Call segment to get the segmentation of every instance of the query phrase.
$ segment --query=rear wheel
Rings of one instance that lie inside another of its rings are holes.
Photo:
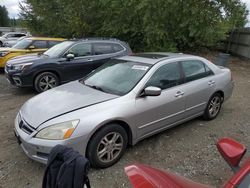
[[[222,103],[222,98],[220,94],[219,93],[215,93],[210,99],[203,115],[203,118],[206,120],[211,120],[215,118],[216,118],[220,111]]]
[[[115,124],[109,124],[97,132],[92,138],[89,143],[87,150],[87,156],[91,164],[94,168],[106,168],[113,165],[114,164],[119,160],[124,153],[128,142],[128,137],[126,132],[123,127],[120,126]]]
[[[46,91],[55,87],[59,85],[59,80],[58,76],[51,72],[43,72],[36,76],[34,83],[34,87],[36,91],[40,93]]]
[[[0,47],[3,47],[3,43],[4,42],[0,41]]]

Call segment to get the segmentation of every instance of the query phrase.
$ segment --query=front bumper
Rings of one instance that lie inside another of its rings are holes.
[[[58,144],[73,148],[83,155],[85,155],[85,151],[87,143],[84,137],[80,137],[72,138],[65,140],[53,140],[39,139],[34,137],[37,133],[36,129],[31,131],[34,131],[30,134],[25,131],[21,128],[20,127],[20,121],[17,116],[15,120],[15,126],[14,131],[20,145],[27,156],[32,159],[41,163],[46,164],[48,159],[49,154],[52,148]]]
[[[18,71],[8,70],[6,66],[5,68],[5,76],[9,83],[16,86],[21,87],[32,87],[32,76],[23,76],[21,71]]]

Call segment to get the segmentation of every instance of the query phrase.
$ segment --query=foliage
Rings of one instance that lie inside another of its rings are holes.
[[[20,15],[24,19],[27,26],[32,32],[36,34],[70,38],[74,37],[78,38],[96,36],[111,37],[115,37],[128,42],[135,51],[173,51],[183,49],[196,48],[202,46],[212,46],[218,41],[224,38],[226,32],[235,27],[242,27],[246,22],[246,17],[248,13],[245,5],[239,0],[153,0],[95,0],[91,1],[87,0],[25,0],[26,5],[20,5],[22,11]]]
[[[9,26],[9,21],[8,12],[5,6],[1,6],[0,4],[0,27],[5,27]]]

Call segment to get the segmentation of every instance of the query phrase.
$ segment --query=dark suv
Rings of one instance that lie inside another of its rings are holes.
[[[5,67],[6,76],[10,83],[19,87],[26,87],[33,86],[37,92],[42,92],[67,82],[83,77],[112,58],[131,54],[132,52],[128,44],[122,41],[115,39],[82,39],[80,40],[71,40],[63,42],[51,48],[42,54],[38,55],[27,55],[14,58],[8,61]]]

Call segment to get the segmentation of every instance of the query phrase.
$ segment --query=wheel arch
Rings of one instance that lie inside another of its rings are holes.
[[[119,125],[124,128],[127,134],[128,138],[128,145],[132,145],[133,143],[133,138],[132,131],[128,123],[124,121],[120,120],[113,120],[106,122],[97,128],[91,135],[88,140],[86,148],[85,155],[87,155],[87,151],[89,146],[89,144],[91,140],[95,135],[95,134],[103,128],[109,125],[110,124],[115,124]]]
[[[60,73],[56,70],[52,69],[42,69],[44,70],[40,70],[34,73],[32,82],[34,86],[34,84],[35,80],[38,75],[45,72],[50,72],[54,74],[58,77],[59,81],[60,84],[61,82],[61,77]]]
[[[224,92],[221,90],[217,90],[217,91],[213,93],[213,95],[217,93],[221,95],[222,99],[221,99],[223,103],[224,99]]]

